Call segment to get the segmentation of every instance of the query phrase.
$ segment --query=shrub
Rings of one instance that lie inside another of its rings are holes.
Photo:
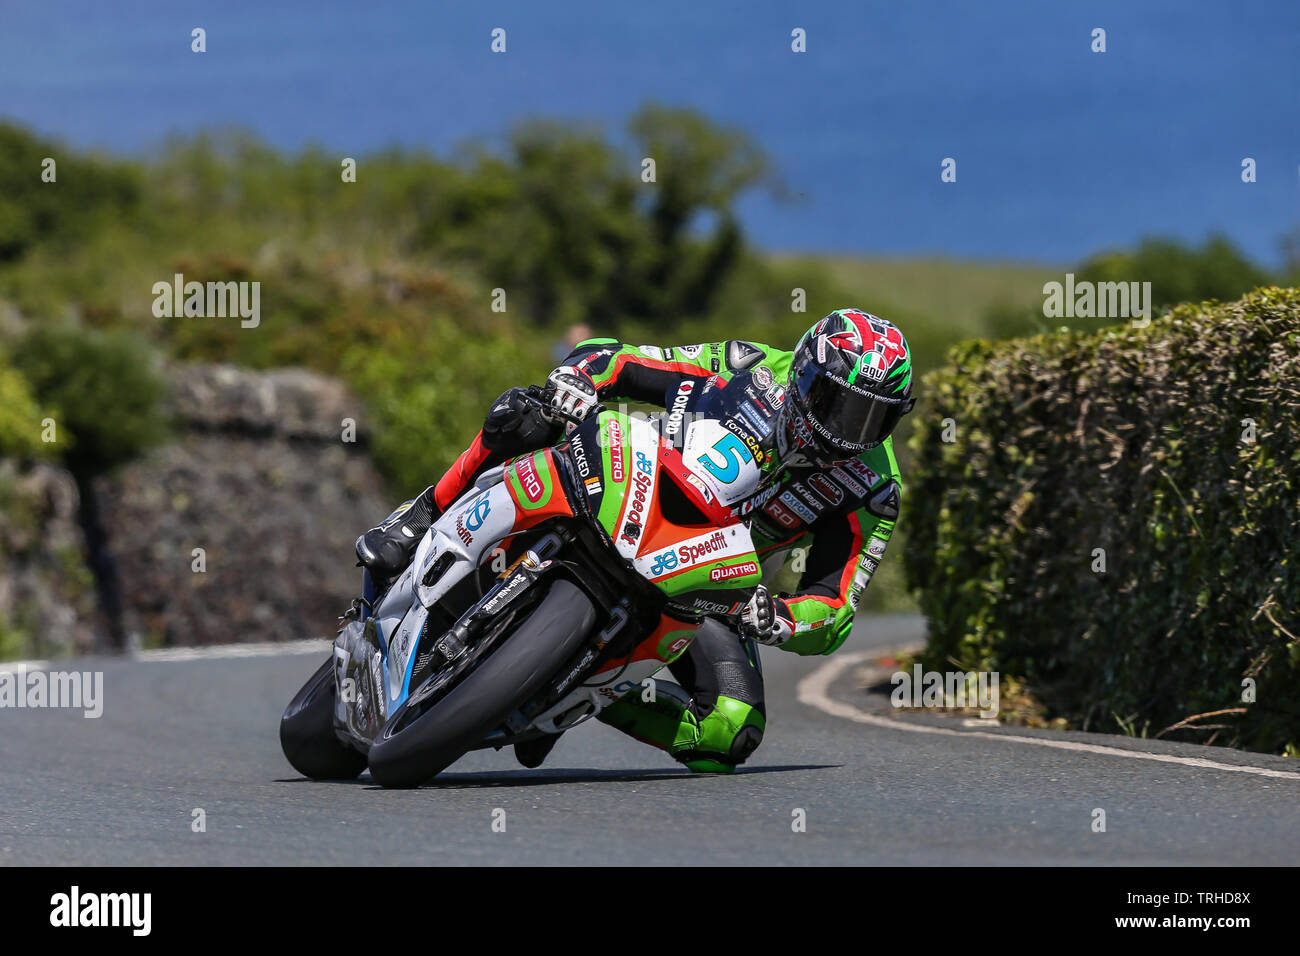
[[[98,474],[130,459],[165,438],[167,430],[164,408],[165,380],[154,370],[150,351],[136,339],[125,332],[102,332],[73,327],[41,325],[26,332],[15,349],[14,361],[43,406],[58,408],[56,448],[72,472],[84,475]]]
[[[1183,305],[1149,325],[958,346],[944,369],[927,377],[903,522],[910,534],[905,569],[931,625],[930,663],[992,668],[1024,681],[1051,711],[1084,728],[1136,728],[1153,733],[1194,714],[1245,708],[1204,722],[1227,730],[1180,732],[1182,736],[1277,751],[1300,743],[1300,579],[1293,551],[1300,536],[1300,390],[1300,291],[1265,287],[1232,304]],[[955,420],[956,441],[940,440],[945,418]],[[1243,704],[1243,680],[1256,682],[1256,701]]]

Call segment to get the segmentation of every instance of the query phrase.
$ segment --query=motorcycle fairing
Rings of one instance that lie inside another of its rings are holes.
[[[694,640],[696,624],[663,614],[654,630],[643,638],[628,654],[608,661],[560,700],[534,719],[531,726],[546,733],[558,733],[590,718],[629,692],[644,692],[649,689],[643,682],[682,655]]]

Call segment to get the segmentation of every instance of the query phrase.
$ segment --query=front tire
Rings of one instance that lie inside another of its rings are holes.
[[[333,657],[325,661],[297,693],[284,712],[280,726],[280,740],[284,754],[294,768],[308,778],[322,780],[347,780],[356,778],[366,767],[367,758],[357,750],[343,743],[334,732],[333,720],[336,690]]]
[[[595,623],[596,611],[588,596],[573,583],[559,578],[551,585],[549,593],[511,635],[443,697],[411,720],[407,714],[409,700],[393,714],[377,736],[369,753],[370,774],[377,783],[390,788],[415,787],[437,775],[481,741],[483,737],[538,691],[580,647]]]

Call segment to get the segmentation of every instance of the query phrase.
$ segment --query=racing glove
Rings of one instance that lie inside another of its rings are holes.
[[[750,600],[740,612],[738,623],[740,636],[756,640],[760,643],[778,647],[793,636],[793,620],[782,598],[771,596],[764,585],[758,585]]]
[[[598,401],[597,391],[589,375],[575,366],[566,366],[557,367],[548,377],[547,384],[553,387],[551,405],[553,409],[566,413],[580,420],[585,418]]]
[[[527,390],[513,387],[501,395],[491,407],[482,427],[482,442],[484,447],[495,453],[512,455],[534,450],[550,443],[555,435],[554,424],[551,420],[542,418],[542,413],[534,406],[527,403],[525,397]]]

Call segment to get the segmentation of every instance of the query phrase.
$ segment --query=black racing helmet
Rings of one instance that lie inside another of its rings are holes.
[[[782,460],[798,455],[816,466],[851,459],[880,444],[889,436],[903,415],[913,408],[910,350],[900,330],[891,322],[856,309],[841,309],[827,315],[804,334],[795,348],[780,429]]]

